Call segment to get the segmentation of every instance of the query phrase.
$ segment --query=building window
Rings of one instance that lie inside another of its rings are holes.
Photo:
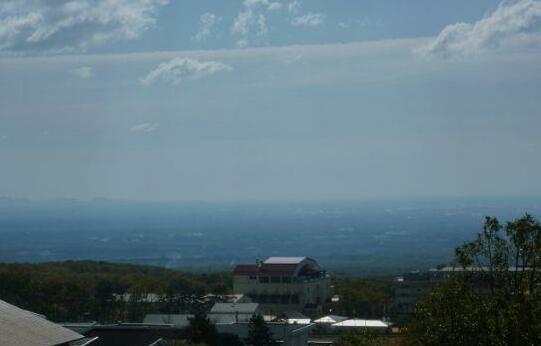
[[[259,278],[259,282],[262,283],[269,283],[269,277],[264,276],[260,276]]]
[[[287,276],[283,276],[282,279],[282,283],[291,283],[291,277]]]
[[[271,283],[280,283],[281,281],[280,282],[280,277],[278,276],[272,276],[271,279]]]
[[[255,280],[258,278],[255,276],[249,276],[249,279],[251,280]]]

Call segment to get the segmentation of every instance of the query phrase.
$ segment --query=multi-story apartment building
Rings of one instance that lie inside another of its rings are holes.
[[[262,306],[267,313],[278,313],[284,311],[300,311],[310,314],[321,313],[325,304],[332,298],[332,291],[330,278],[314,259],[306,257],[272,257],[262,262],[257,260],[255,264],[245,264],[237,265],[234,270],[234,294],[244,294]]]

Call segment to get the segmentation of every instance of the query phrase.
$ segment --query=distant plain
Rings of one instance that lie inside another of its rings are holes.
[[[504,222],[528,212],[537,217],[541,216],[541,198],[532,197],[510,198],[470,198],[375,201],[193,203],[167,203],[129,202],[97,199],[92,201],[64,200],[40,201],[0,199],[0,261],[37,262],[87,259],[155,265],[190,271],[214,271],[229,270],[234,264],[272,256],[310,256],[316,258],[334,275],[383,276],[395,275],[407,270],[424,269],[451,262],[454,247],[473,237],[480,228],[485,216],[497,216]]]

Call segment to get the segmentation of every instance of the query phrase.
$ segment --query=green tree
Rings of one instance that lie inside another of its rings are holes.
[[[491,311],[490,300],[475,293],[472,287],[459,278],[456,278],[429,293],[427,297],[416,307],[414,322],[409,327],[409,331],[413,344],[420,345],[502,345],[495,326],[494,319],[489,318]]]
[[[203,343],[209,346],[215,346],[219,345],[219,335],[214,325],[213,325],[205,314],[198,312],[190,319],[190,323],[187,328],[186,332],[188,339],[191,343]]]
[[[278,343],[273,339],[272,334],[261,315],[257,314],[252,317],[250,321],[248,336],[245,341],[247,345],[258,346],[274,346]]]
[[[243,346],[244,344],[241,340],[236,334],[224,333],[220,333],[219,336],[219,342],[220,346]]]
[[[378,337],[374,334],[368,331],[362,334],[357,334],[353,332],[350,332],[341,336],[339,340],[337,341],[336,346],[382,346],[383,344],[382,339]]]
[[[432,291],[416,308],[415,318],[409,329],[411,339],[417,344],[430,345],[541,345],[541,226],[537,220],[530,215],[526,215],[503,225],[495,218],[487,217],[482,230],[473,241],[466,242],[455,250],[456,261],[463,271],[441,286]]]

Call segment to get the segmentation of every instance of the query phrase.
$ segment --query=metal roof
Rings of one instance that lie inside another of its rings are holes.
[[[319,267],[313,259],[306,257],[270,257],[263,262],[259,262],[255,264],[239,264],[234,269],[234,275],[246,275],[255,276],[259,275],[290,276],[294,275],[300,268],[303,262],[307,260],[314,263],[315,265]],[[306,269],[308,275],[311,270],[315,273],[319,272],[318,270],[314,270],[310,268]]]
[[[383,321],[379,320],[374,320],[354,319],[351,319],[336,323],[331,326],[336,327],[363,327],[382,328],[386,328],[390,325],[389,324]]]
[[[291,336],[304,333],[307,335],[315,326],[315,324],[301,325],[292,324],[288,324],[284,322],[269,322],[265,324],[269,329],[272,335],[273,339],[278,340],[283,340],[288,338]],[[247,337],[250,327],[250,323],[246,322],[241,322],[237,323],[229,323],[223,324],[219,323],[215,325],[219,333],[230,333],[238,335],[241,339]]]
[[[289,319],[303,319],[310,318],[300,312],[296,311],[285,311],[281,313],[280,312],[279,317]]]
[[[341,316],[335,315],[327,315],[329,316],[325,316],[313,321],[315,323],[335,323],[343,321],[348,320],[348,317]]]
[[[270,257],[263,262],[265,264],[298,264],[305,260],[308,257]]]
[[[73,331],[51,322],[36,314],[26,310],[21,309],[4,301],[0,300],[0,345],[5,346],[43,346],[56,345],[65,343],[83,338],[83,336]]]
[[[212,314],[233,314],[237,313],[242,314],[248,314],[252,315],[257,312],[259,308],[259,304],[255,303],[215,303],[210,312]]]
[[[144,319],[142,323],[151,324],[171,324],[178,328],[182,328],[188,326],[190,323],[190,319],[195,316],[192,314],[147,314]]]
[[[83,335],[97,325],[97,322],[93,321],[94,322],[76,322],[74,323],[70,322],[58,323],[62,326],[71,330],[75,332]]]

